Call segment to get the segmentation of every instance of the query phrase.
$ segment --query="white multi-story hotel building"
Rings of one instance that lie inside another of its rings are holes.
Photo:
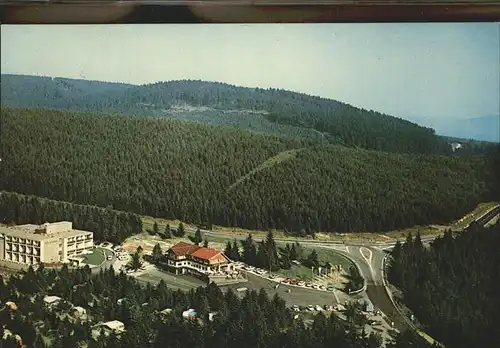
[[[74,256],[93,250],[93,233],[91,232],[73,229],[72,222],[62,221],[64,222],[47,223],[40,225],[22,225],[10,227],[0,227],[0,260],[24,264],[37,264],[41,263],[52,264],[56,263],[67,262]]]

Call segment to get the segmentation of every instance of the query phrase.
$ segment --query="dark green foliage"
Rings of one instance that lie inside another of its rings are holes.
[[[430,335],[447,346],[455,348],[478,347],[500,347],[500,332],[497,327],[500,320],[500,302],[498,294],[500,293],[500,225],[496,223],[494,227],[487,228],[473,227],[455,237],[449,232],[434,241],[429,249],[423,247],[419,237],[413,238],[409,237],[404,244],[397,244],[393,250],[388,275],[390,282],[403,290],[405,304],[414,312],[416,317],[427,329]]]
[[[120,113],[132,115],[144,115],[186,119],[203,123],[224,124],[261,132],[290,136],[308,138],[317,143],[331,143],[384,151],[414,153],[436,153],[451,152],[449,145],[434,134],[434,130],[420,126],[402,119],[354,107],[338,101],[278,89],[244,88],[221,83],[197,81],[177,81],[163,82],[140,86],[91,82],[82,80],[56,79],[28,76],[2,75],[1,100],[3,106],[59,108],[75,111]]]
[[[292,264],[291,263],[292,260],[291,255],[291,249],[290,244],[287,243],[285,247],[286,248],[280,248],[280,268],[285,269],[290,269]]]
[[[308,267],[314,267],[315,269],[319,267],[319,261],[317,253],[315,249],[314,248],[311,252],[303,262],[304,265]]]
[[[238,246],[235,240],[232,246],[228,241],[226,249],[236,257],[237,256],[244,262],[249,265],[272,271],[278,270],[282,267],[281,263],[282,263],[278,255],[278,250],[271,231],[269,231],[266,237],[266,239],[256,245],[250,233],[246,240],[241,242],[243,249],[241,256],[239,253]],[[235,255],[237,251],[239,255]]]
[[[226,246],[224,250],[224,254],[229,257],[231,257],[232,253],[232,245],[230,241],[227,241]]]
[[[196,232],[195,233],[194,241],[197,245],[203,241],[203,237],[202,237],[200,228],[197,228]]]
[[[0,208],[2,223],[29,224],[41,224],[46,222],[69,221],[73,222],[73,228],[77,229],[86,230],[94,232],[94,239],[97,241],[107,240],[118,244],[130,236],[142,232],[142,221],[139,215],[110,209],[58,201],[33,196],[29,196],[16,193],[0,191]]]
[[[232,252],[227,256],[229,256],[231,260],[239,261],[241,258],[241,257],[238,244],[237,243],[236,239],[234,239],[230,252]]]
[[[334,146],[320,146],[309,148],[307,142],[246,132],[239,130],[161,119],[71,113],[51,110],[2,109],[2,141],[4,152],[0,174],[0,188],[7,190],[78,203],[113,207],[120,210],[195,223],[205,222],[256,229],[278,228],[293,231],[335,231],[340,232],[363,231],[376,232],[432,223],[448,222],[462,216],[480,202],[491,199],[489,183],[495,181],[487,158],[476,157],[415,156],[377,152]]]
[[[156,262],[160,261],[163,255],[163,253],[161,247],[159,243],[158,243],[153,247],[152,254],[152,259],[155,263]]]
[[[172,237],[171,229],[169,224],[168,223],[165,227],[165,229],[164,233],[165,239],[171,239]]]
[[[301,319],[293,320],[291,312],[280,297],[269,298],[263,290],[258,293],[250,290],[241,300],[230,290],[225,294],[214,284],[185,293],[168,289],[163,281],[156,286],[149,285],[142,287],[132,278],[122,273],[118,274],[110,269],[93,276],[87,267],[70,272],[66,267],[60,270],[28,270],[24,276],[29,283],[44,284],[39,287],[40,295],[35,297],[21,292],[19,286],[23,276],[15,275],[5,286],[13,296],[8,299],[18,304],[19,310],[10,316],[6,310],[0,310],[2,324],[15,334],[19,334],[29,347],[43,347],[41,335],[51,338],[51,347],[76,347],[83,341],[90,347],[125,347],[132,348],[155,347],[191,347],[196,348],[222,347],[315,348],[330,346],[356,348],[370,347],[379,348],[374,339],[365,337],[360,330],[332,315],[327,318],[323,315],[316,316],[312,324],[306,327]],[[120,320],[125,324],[126,332],[118,336],[112,334],[109,338],[101,337],[96,341],[91,339],[91,324],[80,321],[62,314],[67,312],[62,311],[57,315],[44,308],[42,298],[47,293],[61,297],[86,308],[94,323],[112,320]],[[188,321],[182,319],[179,313],[188,308],[196,309],[200,320]],[[174,312],[164,322],[156,313],[166,308],[174,308]],[[217,312],[213,322],[206,317],[209,312]],[[72,290],[78,284],[80,291]],[[409,344],[413,336],[404,341]],[[3,341],[4,346],[9,346],[7,341]],[[124,299],[119,305],[117,299]]]
[[[257,265],[257,248],[251,234],[249,234],[245,241],[242,241],[243,251],[242,256],[242,260],[246,263],[250,265]]]
[[[138,270],[142,265],[143,264],[141,258],[140,253],[141,252],[137,251],[136,252],[132,254],[132,257],[129,263],[128,267],[133,270]]]
[[[180,222],[176,231],[176,235],[177,237],[181,237],[181,238],[185,236],[185,231],[184,226],[182,222]]]

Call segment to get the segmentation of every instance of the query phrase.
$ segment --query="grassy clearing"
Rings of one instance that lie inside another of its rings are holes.
[[[291,159],[296,156],[297,152],[302,149],[294,149],[292,150],[284,151],[268,159],[252,170],[243,176],[237,179],[237,181],[228,187],[226,191],[230,191],[253,175],[265,169],[270,168],[276,165],[284,162]]]
[[[92,254],[87,254],[82,260],[82,262],[89,265],[96,266],[100,265],[101,263],[105,261],[107,256],[112,254],[110,251],[105,249],[96,247],[94,249]]]
[[[381,233],[367,233],[369,232],[359,233],[355,232],[351,233],[334,233],[320,232],[316,234],[316,240],[324,241],[365,242],[388,242],[406,238],[409,232],[414,235],[419,231],[422,237],[427,237],[441,235],[446,229],[459,230],[464,228],[474,220],[498,204],[498,202],[486,202],[480,204],[471,212],[462,218],[458,220],[445,225],[416,226],[400,230]],[[258,230],[253,230],[235,227],[227,227],[214,225],[212,231],[222,233],[243,236],[250,234],[255,237],[264,237],[268,231]],[[158,223],[159,229],[162,233],[167,223],[172,227],[177,227],[180,222],[179,220],[156,219],[152,217],[143,216],[143,230],[152,229],[155,221]],[[275,238],[280,239],[284,238],[299,241],[312,238],[303,238],[286,236],[282,230],[273,229],[272,231]],[[196,229],[197,225],[193,224],[183,223],[186,229]],[[232,238],[216,238],[224,242]]]
[[[354,276],[351,272],[351,266],[354,266],[353,271],[354,269],[357,275],[357,269],[354,264],[347,258],[337,253],[333,250],[325,249],[316,249],[316,250],[320,264],[324,264],[328,262],[332,265],[341,265],[344,271],[347,275]],[[280,270],[275,273],[285,276],[298,279],[306,281],[310,281],[313,277],[311,269],[302,265],[292,265],[291,269],[287,270]],[[315,248],[307,247],[303,247],[303,257],[307,257],[311,251]],[[316,273],[317,276],[317,270]]]

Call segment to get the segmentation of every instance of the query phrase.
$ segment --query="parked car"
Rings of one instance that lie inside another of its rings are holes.
[[[324,285],[320,285],[319,288],[319,289],[324,290],[326,290],[326,287]]]
[[[313,286],[314,289],[319,289],[319,285],[315,284]]]
[[[311,287],[314,285],[312,283],[308,283],[307,282],[306,287]]]
[[[314,309],[315,309],[313,305],[308,305],[307,308],[309,311],[314,311]]]
[[[305,286],[305,282],[303,281],[299,281],[298,284],[300,286]]]
[[[323,309],[320,305],[316,305],[315,308],[316,311],[323,311]]]
[[[335,287],[333,286],[328,286],[327,289],[329,291],[335,291]]]

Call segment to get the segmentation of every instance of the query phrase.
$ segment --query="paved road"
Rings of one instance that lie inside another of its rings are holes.
[[[384,250],[390,251],[397,242],[383,243],[353,243],[331,242],[303,240],[299,242],[304,245],[313,246],[317,248],[333,249],[337,252],[349,258],[357,265],[362,277],[365,279],[367,286],[367,294],[374,306],[386,314],[390,316],[399,330],[404,330],[409,328],[407,320],[400,315],[386,291],[384,284],[383,262],[385,254]],[[473,221],[468,227],[474,225],[484,226],[500,213],[500,205],[497,205],[481,216]],[[210,235],[224,237],[230,236],[239,240],[243,240],[247,237],[211,231],[201,231],[206,234]],[[436,237],[425,237],[421,239],[423,243],[431,243]],[[276,242],[293,242],[297,240],[276,238]],[[256,241],[262,240],[256,237]]]
[[[293,242],[299,241],[302,245],[334,250],[350,259],[356,264],[361,275],[365,279],[367,286],[367,292],[349,296],[340,292],[336,293],[340,303],[348,300],[366,298],[366,295],[376,307],[392,318],[397,329],[404,330],[409,327],[405,319],[401,317],[388,295],[384,286],[383,275],[383,261],[385,254],[384,250],[391,249],[396,243],[348,243],[329,241],[321,241],[282,239],[276,238],[277,243]],[[236,289],[242,287],[258,290],[264,287],[271,296],[277,293],[281,296],[290,304],[305,305],[314,304],[333,304],[337,302],[333,293],[323,292],[311,289],[289,286],[281,284],[277,290],[273,287],[277,284],[253,274],[248,274],[249,283],[231,285],[222,287]],[[171,288],[176,289],[187,290],[205,284],[190,276],[189,279],[182,276],[174,276],[158,270],[154,270],[135,278],[141,283],[157,283],[163,278]],[[483,226],[500,213],[500,205],[495,207],[471,223]],[[202,230],[202,233],[216,237],[230,237],[239,240],[245,240],[246,236]],[[93,273],[97,273],[103,268],[109,268],[117,260],[114,255],[112,260],[106,261],[99,267],[93,269]],[[435,237],[421,238],[424,243],[431,242]],[[186,232],[195,232],[194,228],[186,228]],[[263,238],[254,237],[257,242]],[[291,289],[290,294],[285,290]]]
[[[168,287],[177,290],[179,289],[184,291],[188,291],[192,289],[196,288],[200,286],[207,286],[206,282],[204,282],[196,278],[190,276],[182,275],[173,275],[157,269],[148,270],[148,271],[141,275],[136,276],[135,279],[142,283],[151,283],[156,284],[160,282],[160,280],[164,280]]]
[[[294,305],[306,306],[309,305],[333,305],[339,303],[343,303],[347,300],[352,300],[352,296],[348,296],[340,291],[332,292],[319,291],[314,289],[291,286],[284,284],[280,284],[276,290],[275,287],[277,283],[262,277],[248,273],[247,272],[248,283],[234,284],[220,287],[224,291],[229,288],[235,290],[239,288],[245,287],[252,290],[260,291],[261,288],[265,289],[266,293],[271,297],[277,294],[285,300],[289,306]],[[364,299],[363,294],[359,294],[354,298],[359,299]],[[286,292],[290,288],[290,293]]]
[[[104,270],[109,268],[110,267],[115,263],[117,259],[114,252],[113,251],[112,258],[112,259],[108,261],[109,260],[105,260],[101,266],[95,267],[91,269],[92,274],[98,274],[102,268]],[[108,250],[110,250],[109,248]]]

